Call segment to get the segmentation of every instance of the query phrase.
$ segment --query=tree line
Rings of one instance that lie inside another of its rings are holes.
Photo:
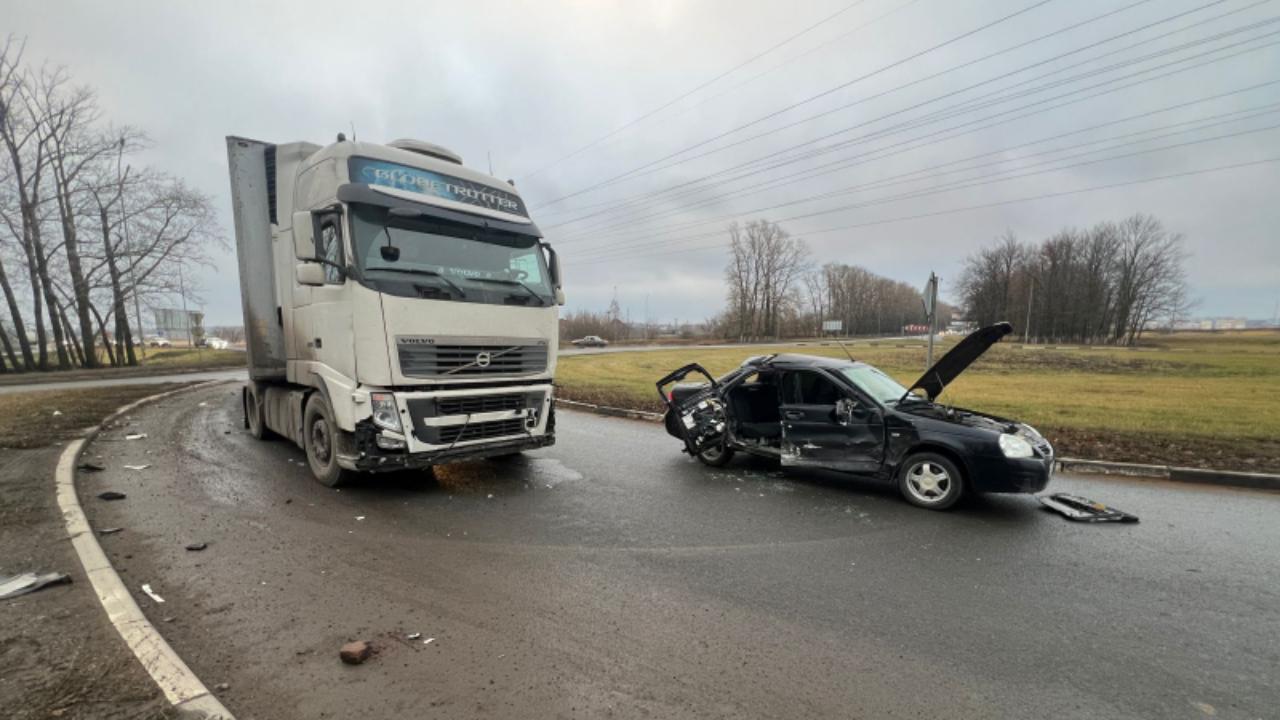
[[[170,298],[191,294],[190,269],[210,263],[210,251],[227,243],[216,222],[210,198],[186,185],[182,180],[150,167],[137,167],[129,160],[148,146],[148,138],[137,128],[113,125],[104,118],[92,88],[75,84],[64,68],[24,61],[25,42],[10,36],[0,48],[0,289],[4,297],[4,310],[0,312],[0,373],[137,364],[142,311]]]
[[[822,334],[823,321],[840,321],[842,335],[899,334],[905,326],[927,323],[921,290],[909,284],[884,277],[858,266],[832,261],[816,267],[805,241],[794,238],[778,224],[761,219],[740,226],[736,223],[729,226],[729,261],[724,271],[728,291],[727,306],[715,323],[722,336],[747,342],[788,337],[816,336]],[[940,303],[938,317],[940,329],[950,321],[951,309]]]
[[[1171,326],[1185,317],[1193,306],[1186,283],[1184,237],[1168,231],[1156,217],[1139,213],[1116,222],[1102,222],[1088,229],[1065,229],[1038,243],[1023,243],[1010,231],[968,258],[958,288],[969,319],[983,325],[1004,319],[1015,323],[1015,330],[1033,339],[1055,342],[1134,344],[1146,330],[1161,325]]]

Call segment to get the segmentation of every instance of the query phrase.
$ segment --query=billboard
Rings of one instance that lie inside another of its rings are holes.
[[[822,323],[822,330],[825,332],[839,332],[843,330],[843,320],[824,320]]]
[[[193,341],[197,341],[203,338],[205,333],[203,325],[204,315],[203,311],[186,311],[179,309],[155,309],[154,314],[157,334],[172,340],[189,339]]]

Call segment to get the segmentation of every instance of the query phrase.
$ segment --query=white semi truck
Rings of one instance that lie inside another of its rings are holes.
[[[325,147],[301,141],[281,145],[228,136],[227,144],[250,378],[242,393],[245,427],[257,438],[279,435],[304,448],[312,473],[323,484],[336,487],[355,473],[425,467],[459,460],[512,454],[554,443],[554,377],[558,339],[558,306],[564,302],[556,253],[541,237],[514,185],[466,168],[454,152],[422,141],[400,140],[384,145],[348,141],[340,134],[336,142]]]

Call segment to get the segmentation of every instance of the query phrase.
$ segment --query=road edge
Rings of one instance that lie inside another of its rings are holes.
[[[1087,474],[1112,475],[1138,479],[1157,479],[1188,483],[1235,487],[1258,490],[1280,491],[1280,475],[1274,474],[1206,469],[1175,466],[1091,460],[1072,458],[1056,458],[1055,465],[1056,471],[1073,471]],[[569,409],[607,416],[654,422],[661,421],[663,416],[659,413],[606,406],[583,402],[557,398],[556,403]]]
[[[139,407],[173,395],[229,382],[217,380],[155,394],[122,406],[97,425],[86,429],[84,436],[71,441],[60,454],[55,472],[56,499],[71,543],[111,623],[174,708],[185,714],[210,720],[235,720],[232,715],[183,661],[141,611],[99,544],[79,501],[75,485],[75,469],[84,448],[113,420]]]

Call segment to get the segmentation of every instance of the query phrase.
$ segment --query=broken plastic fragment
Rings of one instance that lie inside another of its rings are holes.
[[[1063,493],[1058,493],[1050,496],[1042,496],[1038,498],[1045,507],[1059,513],[1070,520],[1082,522],[1111,522],[1134,523],[1140,522],[1138,517],[1084,497]]]
[[[29,572],[13,576],[0,577],[0,599],[7,599],[33,592],[47,586],[55,584],[70,583],[72,579],[65,574],[55,573],[38,574]]]
[[[54,410],[52,414],[55,417],[60,416],[62,415],[61,411],[55,410]]]
[[[146,433],[140,433],[136,434],[129,434],[125,436],[125,440],[133,440],[144,439],[148,437]]]
[[[137,471],[141,471],[146,469],[150,467],[150,464],[142,464],[140,465],[124,465],[123,467],[130,470]]]
[[[407,634],[406,638],[409,640],[415,640],[421,638],[421,633],[417,632]]]
[[[195,542],[197,543],[192,543],[185,546],[185,549],[189,551],[201,551],[207,548],[207,543],[203,542]]]
[[[109,535],[114,534],[120,532],[124,528],[118,527],[112,527],[108,528],[103,528],[98,530],[98,534],[103,535]]]
[[[77,466],[81,471],[94,473],[101,472],[106,469],[102,466],[94,463],[86,462]]]
[[[105,501],[123,500],[127,497],[125,494],[117,491],[105,491],[98,494],[98,498]]]
[[[423,645],[428,645],[432,643],[435,639],[436,638],[428,638],[423,641]]]
[[[153,591],[149,583],[145,583],[141,585],[142,591],[150,597],[154,601],[158,603],[166,602],[160,596]]]

